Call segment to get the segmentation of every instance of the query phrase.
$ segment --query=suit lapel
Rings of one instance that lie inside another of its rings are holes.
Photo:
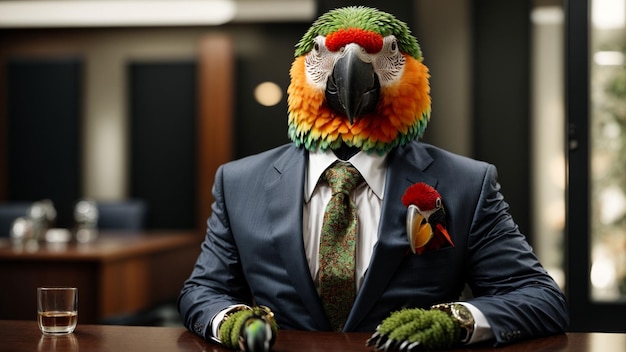
[[[401,201],[402,196],[407,188],[412,184],[418,182],[425,182],[434,187],[438,179],[424,173],[425,168],[433,161],[430,155],[423,149],[419,143],[412,143],[404,148],[396,148],[388,157],[388,165],[384,196],[378,233],[378,237],[366,275],[346,324],[345,330],[351,330],[357,327],[374,305],[385,289],[405,256],[409,253],[409,246],[406,234],[406,208]]]
[[[294,286],[320,330],[326,330],[330,328],[310,273],[304,250],[302,227],[302,210],[305,173],[307,157],[305,150],[293,148],[274,163],[273,169],[269,171],[266,187],[266,198],[268,202],[268,213],[276,249],[280,249],[279,254]]]

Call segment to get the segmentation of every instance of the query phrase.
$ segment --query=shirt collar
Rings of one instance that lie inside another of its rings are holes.
[[[370,154],[360,151],[348,160],[361,174],[367,184],[377,196],[381,199],[383,198],[384,188],[387,169],[386,168],[386,155]],[[309,201],[318,182],[322,174],[330,165],[339,160],[331,150],[324,151],[309,152],[308,171],[305,187],[305,202]]]

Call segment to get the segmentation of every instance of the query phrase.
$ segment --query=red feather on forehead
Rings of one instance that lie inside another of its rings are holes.
[[[379,52],[382,48],[383,44],[383,39],[381,35],[374,32],[357,28],[349,28],[347,29],[341,29],[335,32],[328,34],[325,42],[326,46],[329,50],[334,52],[339,50],[341,48],[350,43],[356,43],[366,50],[370,54]]]
[[[410,186],[405,192],[402,198],[402,203],[407,207],[412,204],[416,205],[419,209],[424,210],[430,210],[435,208],[436,199],[440,197],[439,193],[432,187],[424,183],[417,183]]]

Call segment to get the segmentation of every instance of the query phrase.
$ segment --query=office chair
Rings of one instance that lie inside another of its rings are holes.
[[[102,230],[143,230],[146,226],[146,217],[148,209],[147,203],[143,200],[135,199],[130,200],[116,201],[97,201],[96,204],[98,211],[98,223],[97,227]]]

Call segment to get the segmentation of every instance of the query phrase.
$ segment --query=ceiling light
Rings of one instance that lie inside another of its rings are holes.
[[[230,21],[234,18],[236,10],[235,2],[228,0],[186,0],[176,1],[152,0],[140,1],[136,0],[128,1],[83,0],[85,1],[0,1],[0,27],[92,27],[115,26],[149,26],[196,25],[219,25]]]

